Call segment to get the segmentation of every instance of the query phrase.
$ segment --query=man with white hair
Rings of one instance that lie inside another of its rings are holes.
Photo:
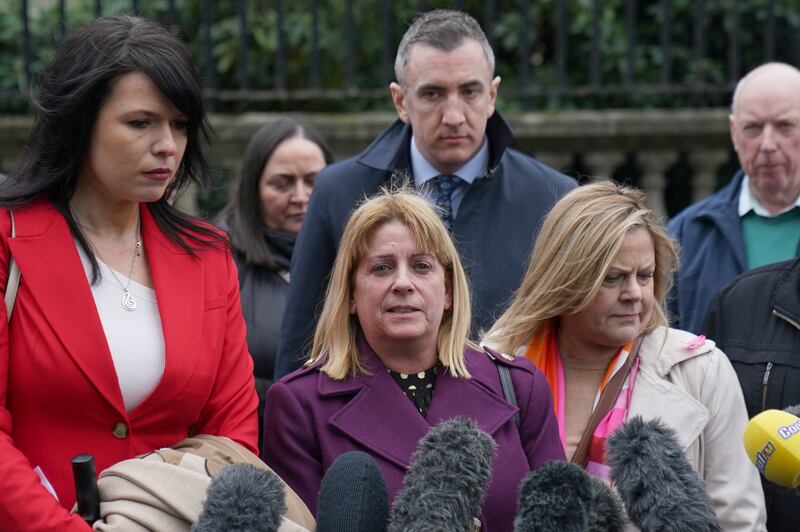
[[[729,356],[742,388],[749,417],[767,409],[782,409],[800,402],[800,355],[797,351],[800,329],[798,324],[800,263],[791,259],[797,256],[800,237],[800,71],[786,64],[768,63],[753,70],[740,81],[735,91],[729,123],[732,141],[742,168],[725,188],[685,210],[669,223],[669,228],[681,244],[681,268],[676,277],[673,304],[680,321],[678,327],[707,335]],[[767,513],[767,527],[770,532],[797,531],[800,508],[796,493],[763,480]]]
[[[734,94],[729,123],[732,142],[741,166],[731,183],[713,195],[687,208],[670,221],[668,228],[681,245],[681,268],[676,276],[670,308],[678,320],[676,327],[699,333],[710,300],[721,287],[740,274],[757,267],[797,257],[800,240],[800,168],[800,70],[784,63],[767,63],[751,71],[738,84]]]

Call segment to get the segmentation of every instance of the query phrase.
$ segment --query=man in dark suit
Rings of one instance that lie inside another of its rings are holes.
[[[457,11],[437,10],[417,16],[401,41],[395,61],[396,82],[390,85],[391,96],[399,117],[358,156],[330,166],[320,172],[292,257],[290,288],[275,369],[276,379],[301,366],[310,346],[319,310],[344,225],[355,206],[383,186],[409,182],[440,209],[441,217],[450,229],[468,275],[472,291],[473,333],[489,327],[502,311],[521,279],[539,222],[561,195],[576,186],[573,180],[508,147],[513,134],[494,108],[501,78],[494,76],[494,55],[482,29],[471,16]]]

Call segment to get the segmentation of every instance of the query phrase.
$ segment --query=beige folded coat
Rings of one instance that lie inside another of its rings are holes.
[[[225,466],[234,463],[247,463],[264,470],[272,470],[256,456],[230,439],[216,436],[200,435],[183,440],[171,448],[164,448],[149,454],[117,463],[101,473],[98,480],[101,520],[94,524],[94,530],[101,532],[189,531],[200,515],[212,478]],[[296,494],[284,483],[286,511],[278,532],[307,532],[315,530],[315,521],[309,510]]]

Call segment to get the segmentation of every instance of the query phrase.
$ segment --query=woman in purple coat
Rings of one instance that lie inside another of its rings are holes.
[[[548,385],[530,362],[523,358],[511,359],[485,352],[467,339],[470,317],[469,294],[465,274],[449,234],[433,210],[421,197],[409,192],[384,193],[358,207],[345,227],[307,366],[274,383],[268,393],[264,434],[266,462],[295,490],[314,513],[322,475],[340,454],[357,449],[373,456],[385,477],[390,500],[398,493],[419,440],[438,422],[461,415],[472,419],[497,442],[498,449],[492,464],[492,476],[482,511],[483,531],[510,531],[516,511],[517,489],[524,476],[547,461],[564,459]],[[506,402],[497,367],[508,367],[519,408]]]

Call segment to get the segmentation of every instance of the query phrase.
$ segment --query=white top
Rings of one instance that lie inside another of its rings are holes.
[[[756,215],[771,218],[776,217],[800,205],[800,196],[796,199],[795,204],[787,207],[774,214],[770,212],[760,204],[760,203],[752,194],[749,185],[749,177],[745,174],[741,187],[738,205],[738,214],[740,218],[745,216],[750,210],[754,211]]]
[[[433,195],[432,187],[426,184],[441,173],[430,164],[418,148],[412,133],[410,148],[411,165],[416,188],[421,191],[424,197],[430,200]],[[460,168],[452,173],[464,181],[467,185],[471,185],[475,179],[486,174],[488,170],[489,154],[488,140],[484,137],[484,142],[476,154]],[[451,194],[451,206],[453,218],[457,216],[458,209],[468,186],[457,186]]]
[[[96,256],[102,278],[97,284],[90,287],[108,344],[117,376],[126,411],[131,412],[146,399],[158,384],[163,374],[165,362],[165,346],[161,322],[154,290],[135,281],[131,281],[129,289],[137,304],[136,311],[126,311],[122,305],[123,290],[114,278],[109,267]],[[81,247],[75,242],[88,279],[91,283],[91,263]],[[119,272],[115,273],[124,286],[128,284],[128,277]],[[139,257],[136,261],[143,261],[144,257]]]

